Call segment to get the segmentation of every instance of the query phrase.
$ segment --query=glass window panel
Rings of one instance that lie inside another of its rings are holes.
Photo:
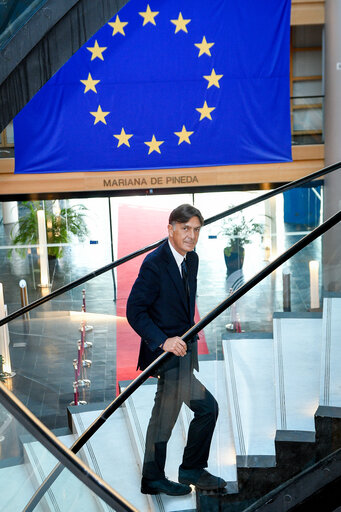
[[[321,50],[316,50],[312,51],[309,50],[305,51],[299,51],[293,52],[293,76],[311,76],[322,75],[322,54]]]
[[[310,97],[309,96],[305,97],[293,98],[293,105],[310,105],[308,106],[315,105],[321,105],[323,100],[323,97],[321,96],[316,96]]]
[[[322,42],[322,25],[303,25],[299,26],[292,26],[292,43],[294,48],[311,47],[321,46]]]
[[[293,127],[294,131],[299,131],[303,130],[307,131],[312,130],[322,130],[323,117],[322,114],[322,109],[318,108],[313,108],[315,109],[311,109],[293,110],[293,117],[294,123]]]
[[[293,97],[300,96],[308,97],[309,96],[315,96],[322,95],[322,80],[305,80],[303,81],[293,81]]]

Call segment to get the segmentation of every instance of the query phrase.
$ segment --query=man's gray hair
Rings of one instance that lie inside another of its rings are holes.
[[[170,213],[169,220],[169,224],[174,226],[176,222],[181,223],[185,223],[194,216],[198,217],[199,221],[202,227],[204,224],[204,219],[201,213],[198,209],[193,206],[189,204],[182,204],[176,208]]]

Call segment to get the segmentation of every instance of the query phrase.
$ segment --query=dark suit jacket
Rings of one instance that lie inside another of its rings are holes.
[[[194,251],[187,253],[186,259],[188,270],[190,293],[190,308],[188,302],[181,276],[176,262],[169,247],[168,240],[147,256],[141,266],[139,274],[132,288],[127,304],[127,318],[130,325],[141,337],[141,343],[137,369],[144,369],[163,352],[159,347],[168,337],[181,336],[194,324],[195,300],[197,282],[198,256]],[[194,367],[198,370],[197,344],[195,340],[189,347]],[[177,365],[180,358],[174,356],[165,365],[164,370]]]

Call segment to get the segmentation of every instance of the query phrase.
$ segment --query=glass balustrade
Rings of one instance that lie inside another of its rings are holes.
[[[201,263],[198,278],[198,303],[201,314],[205,314],[211,310],[213,304],[223,300],[236,289],[264,268],[279,255],[311,231],[322,222],[323,188],[322,181],[316,181],[313,186],[290,190],[250,207],[227,218],[219,220],[203,228],[197,248]],[[270,280],[258,285],[257,289],[249,291],[249,295],[254,297],[255,306],[250,311],[240,307],[239,315],[241,324],[248,329],[271,331],[271,314],[279,309],[301,311],[307,311],[309,303],[309,270],[304,263],[314,259],[321,263],[322,253],[321,241],[317,240],[298,255]],[[222,332],[233,327],[233,321],[226,315],[215,321],[209,329],[216,329],[215,323],[219,324]],[[289,285],[299,293],[294,294],[290,305],[286,300],[286,290]],[[218,212],[213,203],[215,196],[211,194],[210,214],[214,215]],[[245,201],[262,194],[258,191],[253,193],[244,193]],[[230,193],[232,207],[237,204],[233,202],[233,193]]]
[[[111,272],[92,280],[84,286],[78,287],[44,304],[27,314],[12,321],[6,328],[10,344],[8,355],[11,371],[14,375],[11,381],[12,390],[28,408],[50,428],[66,427],[68,422],[66,411],[70,404],[102,403],[111,401],[115,395],[116,368],[115,364],[116,354],[115,340],[117,327],[123,320],[117,317]]]
[[[117,268],[96,276],[14,320],[2,328],[2,343],[8,346],[3,363],[7,386],[50,429],[79,437],[126,384],[138,375],[136,368],[140,340],[129,326],[125,315],[126,301],[144,256],[140,256]],[[252,361],[244,358],[243,346],[252,355],[267,339],[271,344],[279,320],[288,317],[322,319],[324,298],[340,293],[338,250],[339,230],[334,227],[329,233],[313,241],[268,276],[201,330],[199,334],[200,379],[218,400],[221,413],[212,446],[209,469],[236,485],[237,460],[247,456],[255,442],[246,405],[252,403],[247,374],[242,377],[243,367],[248,371]],[[319,180],[312,186],[290,191],[259,203],[232,216],[207,225],[202,229],[197,247],[200,260],[198,279],[196,320],[203,318],[216,306],[322,222],[323,180]],[[47,261],[50,287],[41,287],[41,256],[35,244],[25,246],[22,258],[11,244],[7,225],[1,226],[1,278],[4,301],[9,314],[21,307],[22,296],[21,280],[25,280],[29,302],[91,272],[110,261],[112,252],[118,258],[141,247],[141,231],[144,245],[165,237],[169,208],[162,209],[158,203],[148,211],[139,204],[120,205],[111,201],[111,230],[116,236],[110,236],[109,208],[91,229],[91,239],[99,243],[69,243],[62,257]],[[156,381],[152,378],[133,394],[91,439],[81,451],[82,456],[93,470],[139,509],[144,511],[146,497],[138,492],[146,428],[153,403]],[[208,217],[236,204],[238,199],[248,200],[262,193],[258,191],[244,194],[195,194],[194,203]],[[229,389],[238,390],[237,381],[225,383],[225,373],[231,363],[245,395],[240,397],[246,437],[243,446],[234,437],[235,424],[228,403],[233,398]],[[177,456],[168,463],[169,477],[175,479],[185,437],[192,414],[185,408],[181,414],[170,443]],[[237,243],[237,255],[232,257],[226,247],[242,237],[240,229],[244,227],[244,252]],[[122,218],[129,237],[119,239],[117,226]],[[274,443],[274,435],[279,426],[272,423],[264,435]],[[272,380],[275,360],[267,355]],[[157,236],[150,228],[152,220],[157,224]],[[265,455],[276,456],[266,444]],[[298,335],[304,329],[298,325],[293,328]],[[190,494],[184,508],[194,499]],[[295,424],[295,411],[289,420]],[[177,205],[181,201],[175,197],[171,199]],[[122,477],[122,460],[126,469]],[[314,397],[311,408],[318,404]]]
[[[117,391],[117,382],[135,378],[139,341],[125,320],[126,301],[144,256],[142,255],[123,265],[97,276],[14,320],[8,326],[11,367],[16,376],[13,383],[25,404],[32,404],[32,409],[50,428],[68,424],[63,410],[75,399],[74,382],[80,381],[77,399],[81,403],[109,402]],[[13,234],[18,228],[10,224],[1,225],[1,270],[0,281],[3,286],[4,303],[9,314],[20,308],[25,302],[31,302],[109,263],[113,254],[114,260],[166,236],[169,208],[192,199],[188,195],[172,197],[167,208],[163,208],[165,197],[155,198],[112,199],[110,210],[106,199],[85,200],[89,237],[83,242],[72,241],[66,244],[47,244],[48,251],[63,250],[59,257],[47,257],[47,286],[42,286],[42,261],[39,244],[13,244]],[[198,282],[196,319],[202,317],[281,253],[322,221],[323,181],[319,180],[314,186],[287,191],[226,218],[207,225],[202,229],[197,248],[200,259]],[[321,268],[322,243],[318,240],[305,249],[273,277],[249,292],[249,297],[253,297],[254,307],[242,307],[245,297],[238,302],[238,312],[228,311],[207,327],[206,344],[214,343],[211,349],[215,353],[216,336],[236,329],[271,332],[272,326],[272,313],[279,310],[303,312],[309,310],[309,260],[318,261]],[[263,191],[194,194],[194,202],[207,218],[241,202],[259,197]],[[81,324],[83,316],[93,329],[85,330],[82,342]],[[28,208],[19,206],[19,215],[25,215]],[[67,206],[79,205],[80,200],[72,200]],[[126,346],[133,348],[132,356],[125,350]],[[84,300],[87,315],[81,315]],[[80,369],[79,356],[84,360]],[[146,199],[152,199],[147,208]]]
[[[238,467],[274,467],[277,459],[278,474],[270,484],[281,483],[284,456],[277,440],[275,445],[276,432],[289,432],[293,430],[307,435],[314,431],[314,415],[319,405],[337,406],[341,399],[338,395],[338,357],[337,339],[341,293],[341,281],[336,282],[335,276],[340,276],[341,265],[335,247],[329,251],[334,240],[340,240],[340,227],[336,226],[293,256],[262,280],[243,297],[223,312],[199,333],[199,372],[197,376],[218,400],[220,413],[212,443],[208,469],[228,481],[230,488],[236,488]],[[82,450],[83,455],[95,471],[140,510],[147,508],[146,496],[138,492],[146,430],[153,403],[156,380],[151,378],[129,397],[126,401],[91,438]],[[166,467],[167,475],[175,480],[192,414],[186,406],[181,412],[169,443],[170,456]],[[89,407],[79,406],[73,408],[73,430],[79,435],[100,415],[102,402]],[[122,372],[129,372],[137,357],[138,339],[134,351],[130,351],[129,365],[119,357],[118,324],[116,325],[117,378],[123,391],[127,385]],[[290,464],[290,477],[301,470],[303,462],[298,458],[295,464]],[[170,497],[161,496],[152,500],[166,507],[171,505]],[[182,503],[185,508],[193,505],[194,496],[191,492]],[[202,290],[198,294],[198,315],[204,319],[206,312],[200,309]],[[211,311],[219,301],[210,291]],[[250,485],[248,492],[258,494],[259,489]],[[326,340],[327,325],[331,326],[331,338]],[[319,454],[315,453],[309,464],[317,460]],[[289,284],[282,278],[290,274]],[[223,281],[227,279],[224,271],[220,276]],[[321,382],[323,391],[327,386],[328,393],[320,392]],[[96,343],[96,331],[94,327],[94,343]],[[121,460],[125,461],[123,474]]]
[[[4,406],[0,404],[0,471],[1,509],[16,512],[23,511],[39,486],[59,461],[11,415]],[[63,469],[57,480],[53,483],[44,496],[34,509],[38,512],[49,510],[58,510],[66,512],[72,510],[83,509],[89,511],[107,511],[114,510],[93,492],[71,472],[61,465]],[[75,438],[65,430],[64,434],[60,429],[58,437],[60,442],[68,448]],[[86,456],[82,455],[83,462],[87,463]],[[10,382],[6,381],[5,385],[10,387]]]

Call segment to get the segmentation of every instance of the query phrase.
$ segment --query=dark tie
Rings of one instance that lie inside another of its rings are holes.
[[[187,266],[186,261],[184,258],[181,264],[182,276],[182,277],[186,294],[187,296],[188,301],[189,301],[190,293],[188,277],[188,270]]]

